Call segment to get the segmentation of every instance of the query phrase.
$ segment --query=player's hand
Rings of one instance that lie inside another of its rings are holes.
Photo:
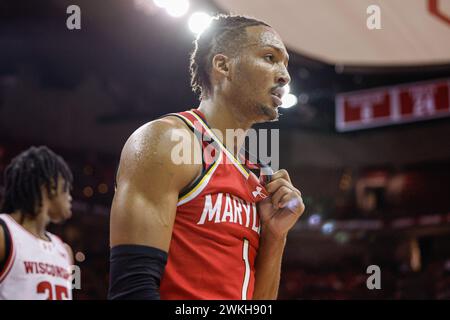
[[[266,185],[266,189],[269,193],[269,197],[259,202],[258,207],[262,228],[262,235],[269,235],[280,239],[284,239],[289,231],[295,224],[300,216],[304,213],[305,207],[300,191],[292,185],[288,172],[283,169],[274,173],[272,176],[271,182]]]

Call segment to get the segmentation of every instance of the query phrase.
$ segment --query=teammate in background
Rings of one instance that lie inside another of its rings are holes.
[[[44,146],[32,147],[15,157],[5,170],[4,177],[5,192],[0,217],[0,300],[59,300],[72,299],[71,265],[73,264],[73,256],[71,248],[58,237],[46,231],[47,225],[51,222],[60,224],[71,217],[71,203],[72,199],[70,193],[73,178],[70,169],[62,158]]]
[[[287,235],[305,209],[300,191],[293,186],[287,172],[283,169],[272,174],[270,183],[264,184],[237,159],[237,150],[241,149],[246,133],[254,124],[276,120],[284,88],[291,80],[287,70],[288,54],[280,36],[268,25],[261,21],[241,16],[217,16],[196,41],[191,60],[192,88],[201,93],[199,108],[167,116],[144,125],[131,135],[123,148],[117,179],[117,188],[111,210],[111,254],[109,299],[276,299],[279,285],[281,262]],[[192,154],[204,154],[202,163],[175,163],[172,150],[180,143],[174,136],[193,142]],[[213,133],[212,127],[226,137],[226,130],[242,129],[236,140],[226,141]],[[212,146],[215,151],[214,159],[208,159],[208,150]],[[207,135],[210,139],[196,139]]]

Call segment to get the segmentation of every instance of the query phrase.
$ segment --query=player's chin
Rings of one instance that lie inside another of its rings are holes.
[[[52,222],[56,224],[59,224],[64,222],[72,217],[72,213],[71,209],[65,209],[67,210],[62,210],[60,214],[56,216],[52,219]]]
[[[64,221],[71,218],[72,216],[72,212],[71,208],[67,208],[69,209],[65,210],[63,218],[63,222]]]
[[[264,118],[263,118],[261,122],[274,121],[278,120],[279,115],[278,110],[279,109],[275,106],[267,105],[261,105],[260,108],[261,113]]]

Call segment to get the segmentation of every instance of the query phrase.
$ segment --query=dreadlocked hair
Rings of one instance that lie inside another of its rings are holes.
[[[212,18],[211,22],[207,29],[200,33],[194,42],[194,48],[191,54],[190,59],[191,88],[196,93],[200,94],[200,98],[206,97],[211,91],[211,87],[210,74],[212,66],[212,58],[219,53],[225,53],[236,54],[241,46],[247,38],[246,31],[246,27],[256,26],[260,25],[269,27],[271,26],[257,19],[239,15],[226,15],[220,14]]]
[[[11,213],[17,210],[25,214],[36,216],[38,210],[42,205],[42,201],[41,186],[45,186],[48,191],[50,198],[58,186],[58,177],[61,176],[64,181],[64,190],[66,191],[72,187],[73,177],[69,167],[63,159],[45,146],[32,147],[21,153],[12,160],[5,170],[4,179],[4,185],[5,189],[4,196],[4,201],[0,212]]]

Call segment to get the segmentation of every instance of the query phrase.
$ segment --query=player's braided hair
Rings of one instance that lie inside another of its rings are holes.
[[[4,201],[0,212],[11,213],[17,210],[25,214],[35,216],[37,209],[41,207],[42,201],[41,186],[45,186],[51,196],[58,186],[58,177],[61,176],[64,181],[64,189],[67,190],[72,186],[73,179],[71,171],[65,161],[59,156],[45,146],[33,147],[21,153],[12,160],[5,170],[4,179],[4,185],[5,189],[4,196]]]
[[[198,36],[194,42],[194,49],[190,57],[191,88],[194,92],[199,93],[202,98],[208,95],[211,90],[210,73],[212,65],[211,63],[213,56],[219,53],[225,53],[234,54],[238,51],[242,44],[246,39],[246,33],[245,29],[248,27],[261,25],[270,27],[269,25],[259,20],[245,16],[235,15],[226,15],[220,14],[213,18],[209,27]]]

